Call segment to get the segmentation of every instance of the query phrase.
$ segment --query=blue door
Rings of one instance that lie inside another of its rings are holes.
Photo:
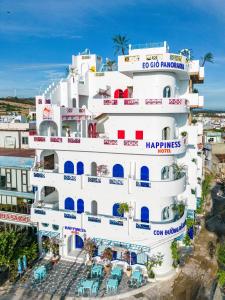
[[[141,210],[141,222],[144,222],[149,223],[149,209],[146,207],[142,207]]]
[[[81,175],[84,174],[84,166],[83,162],[79,161],[77,164],[77,175]]]
[[[79,235],[75,235],[75,248],[82,249],[84,245],[83,240]]]
[[[117,251],[113,251],[112,254],[112,260],[116,260],[117,258]]]
[[[117,203],[113,205],[113,216],[122,217],[124,216],[124,214],[120,214],[118,211],[119,205],[119,203]]]
[[[140,175],[141,180],[145,181],[149,181],[149,171],[148,167],[144,166],[142,166],[141,169],[141,177]]]
[[[64,204],[65,209],[70,210],[74,210],[75,208],[74,204],[74,200],[71,198],[69,197],[65,199],[65,206]]]
[[[135,252],[131,252],[131,265],[137,264],[137,254]]]
[[[77,202],[77,213],[81,214],[82,213],[84,212],[84,201],[82,199],[78,199]]]
[[[122,178],[124,177],[124,170],[122,165],[118,164],[117,164],[113,166],[113,177],[117,177]]]
[[[74,164],[70,161],[66,161],[64,164],[64,173],[69,173],[74,174]]]

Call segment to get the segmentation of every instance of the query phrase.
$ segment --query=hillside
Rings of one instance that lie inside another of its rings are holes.
[[[0,115],[7,115],[13,113],[19,114],[26,115],[29,113],[29,109],[35,109],[35,99],[33,98],[22,98],[12,97],[9,97],[5,98],[0,98]]]

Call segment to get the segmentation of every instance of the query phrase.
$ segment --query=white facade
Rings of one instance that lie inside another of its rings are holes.
[[[190,81],[202,82],[204,78],[204,69],[199,66],[199,61],[189,61],[182,55],[169,53],[167,43],[155,47],[141,48],[130,47],[129,55],[118,56],[118,71],[96,72],[100,59],[95,55],[83,55],[73,56],[70,75],[56,84],[52,84],[43,95],[36,97],[37,119],[37,136],[30,136],[29,146],[36,149],[36,163],[31,176],[31,183],[37,187],[36,200],[32,209],[32,221],[38,223],[40,234],[58,235],[61,239],[60,254],[66,258],[75,256],[79,253],[82,242],[86,237],[94,238],[98,246],[98,256],[107,245],[114,249],[114,259],[121,259],[121,254],[126,247],[131,253],[131,263],[144,264],[149,256],[159,252],[163,254],[163,264],[155,270],[158,275],[164,275],[172,270],[172,260],[170,246],[172,241],[186,232],[185,222],[188,210],[196,210],[197,197],[201,194],[202,162],[200,145],[201,141],[202,129],[200,125],[189,125],[189,107],[203,106],[203,97],[190,92]],[[127,203],[130,211],[122,216],[118,214],[119,203]],[[184,215],[178,215],[177,206],[180,202],[185,205]]]

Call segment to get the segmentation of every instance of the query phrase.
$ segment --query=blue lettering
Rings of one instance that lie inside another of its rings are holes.
[[[156,142],[156,150],[158,148],[159,144],[159,142]]]
[[[152,148],[150,146],[150,142],[146,142],[146,148]]]

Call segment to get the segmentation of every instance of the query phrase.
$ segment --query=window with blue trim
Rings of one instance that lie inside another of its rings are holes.
[[[141,180],[145,181],[149,181],[149,171],[148,167],[144,166],[142,166],[141,169],[141,177],[140,175],[141,179]]]
[[[74,174],[74,164],[70,161],[66,161],[64,164],[64,173],[67,173]]]
[[[146,207],[142,207],[141,210],[141,222],[149,223],[149,209]]]
[[[112,174],[113,172],[113,177],[125,178],[124,177],[124,170],[123,166],[119,164],[115,164],[113,167],[113,171]]]
[[[113,213],[112,211],[113,215],[113,216],[122,217],[124,216],[123,212],[121,215],[118,211],[120,205],[118,204],[120,203],[115,203],[113,206]]]
[[[74,200],[71,198],[69,197],[65,199],[65,209],[68,210],[75,210]]]
[[[77,213],[81,214],[82,213],[84,212],[84,201],[82,199],[78,199],[77,202]]]
[[[79,161],[77,164],[77,175],[81,175],[84,174],[84,166],[83,162]]]

